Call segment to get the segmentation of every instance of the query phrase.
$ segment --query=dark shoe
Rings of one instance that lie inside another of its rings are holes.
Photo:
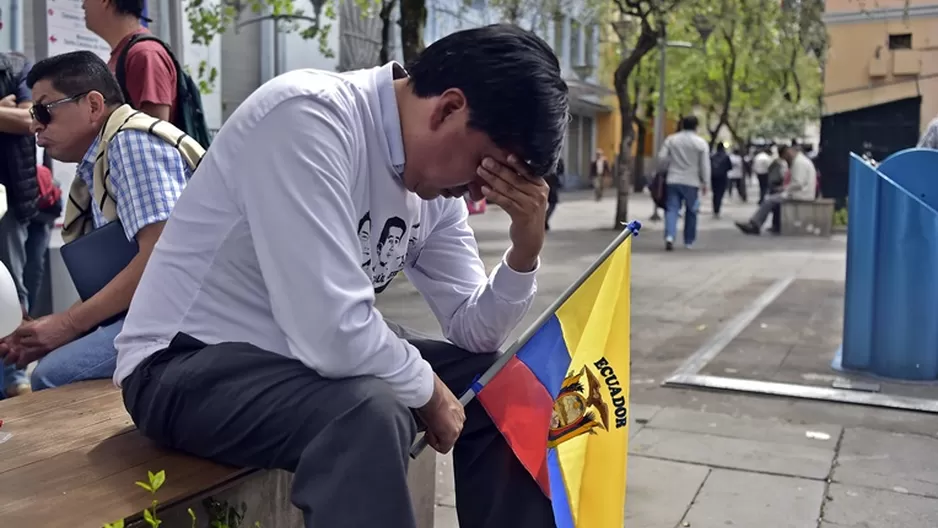
[[[746,234],[751,235],[759,235],[761,230],[751,222],[735,222],[735,224],[739,230]]]
[[[673,251],[673,241],[669,240],[666,240],[665,247],[666,251]]]

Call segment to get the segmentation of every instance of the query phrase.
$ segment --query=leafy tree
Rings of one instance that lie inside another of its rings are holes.
[[[335,0],[188,0],[184,2],[186,15],[192,31],[192,44],[208,46],[214,39],[232,28],[236,29],[266,20],[274,20],[281,30],[289,32],[297,31],[305,39],[316,39],[321,53],[327,57],[334,57],[334,52],[328,45],[328,35],[331,28],[331,22],[336,19]],[[201,91],[207,93],[212,90],[218,75],[218,70],[203,61],[199,66],[198,77]],[[308,7],[312,9],[311,17],[303,7]]]
[[[239,28],[249,24],[270,20],[276,21],[281,29],[288,31],[298,31],[304,39],[317,39],[321,52],[327,57],[334,57],[334,52],[329,48],[327,38],[335,15],[336,0],[188,0],[184,8],[193,33],[192,43],[208,46],[215,37],[224,33],[230,28]],[[305,7],[312,8],[312,16],[306,14]]]
[[[713,145],[725,127],[741,145],[756,136],[770,137],[800,135],[806,120],[818,114],[821,86],[819,57],[823,56],[826,37],[821,19],[818,0],[804,0],[794,6],[772,0],[722,0],[718,3],[700,1],[697,5],[688,4],[688,10],[677,14],[673,27],[679,35],[688,36],[695,16],[707,16],[714,24],[713,36],[699,53],[670,54],[668,71],[681,73],[667,76],[667,110],[673,114],[702,113],[704,125]]]
[[[630,77],[646,55],[656,47],[660,38],[664,38],[664,27],[669,14],[679,8],[685,0],[614,0],[614,5],[608,19],[612,21],[608,30],[613,38],[620,43],[615,60],[613,83],[618,101],[621,121],[621,143],[618,156],[618,190],[616,214],[614,227],[621,228],[628,220],[628,199],[631,180],[631,146],[634,140],[633,118],[636,110],[633,104],[629,81]]]

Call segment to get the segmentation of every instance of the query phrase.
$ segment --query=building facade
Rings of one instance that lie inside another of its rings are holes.
[[[824,20],[828,29],[829,43],[824,75],[824,115],[836,114],[906,99],[922,97],[919,116],[920,132],[938,113],[938,0],[879,0],[874,6],[852,0],[826,0]]]
[[[874,3],[857,2],[853,0],[826,0],[824,20],[827,28],[829,43],[825,65],[819,163],[822,175],[821,184],[825,196],[841,199],[847,196],[849,153],[869,154],[878,161],[897,151],[914,146],[930,120],[938,115],[938,0],[880,0]]]

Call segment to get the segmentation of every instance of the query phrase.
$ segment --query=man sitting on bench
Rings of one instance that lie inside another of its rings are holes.
[[[120,87],[104,62],[92,52],[78,51],[43,59],[33,67],[26,80],[33,94],[32,130],[37,136],[38,143],[53,159],[78,164],[67,205],[63,239],[71,242],[109,224],[109,228],[121,229],[126,239],[138,244],[137,254],[104,287],[63,312],[25,322],[0,344],[0,358],[23,367],[34,361],[40,361],[32,375],[32,390],[40,390],[83,380],[113,377],[116,360],[114,339],[121,329],[123,318],[151,252],[175,203],[203,150],[198,144],[171,125],[136,111],[124,103]],[[100,256],[102,260],[110,257],[105,249]]]
[[[291,499],[302,510],[307,527],[413,528],[415,522],[406,482],[410,448],[418,430],[412,409],[427,428],[429,445],[441,453],[457,446],[454,459],[459,519],[462,528],[554,526],[551,504],[476,401],[464,409],[457,399],[496,359],[495,351],[528,311],[535,293],[535,276],[544,239],[548,187],[542,178],[555,168],[565,135],[569,102],[559,63],[548,45],[532,33],[506,24],[455,32],[427,47],[406,72],[397,64],[344,73],[299,69],[276,78],[255,91],[223,126],[173,212],[143,276],[116,344],[119,353],[115,382],[121,386],[128,411],[143,434],[171,448],[234,466],[284,469],[295,473]],[[401,270],[424,296],[450,342],[400,339],[375,309],[375,299]],[[468,219],[465,193],[497,204],[509,215],[511,247],[487,277]]]
[[[759,235],[763,225],[771,212],[783,202],[791,200],[800,201],[814,201],[816,197],[817,174],[814,164],[797,146],[782,146],[779,156],[787,162],[789,169],[789,179],[784,185],[780,192],[768,195],[748,222],[736,222],[736,226],[744,233],[752,235]]]

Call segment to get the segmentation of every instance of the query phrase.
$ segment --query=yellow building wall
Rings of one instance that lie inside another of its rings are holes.
[[[606,103],[613,107],[612,111],[606,114],[597,115],[597,147],[602,149],[610,159],[618,153],[621,143],[621,118],[616,97]],[[650,157],[654,155],[654,128],[651,119],[645,131],[644,157]],[[665,136],[675,132],[678,125],[677,120],[668,115],[665,121]],[[633,157],[638,155],[638,127],[633,122],[632,126],[635,139],[632,144],[631,153]]]
[[[824,114],[839,113],[911,97],[922,96],[920,123],[922,131],[938,113],[938,15],[932,16],[914,16],[856,22],[828,23],[829,46],[824,77]],[[889,35],[912,33],[912,50],[889,50]],[[859,9],[853,0],[828,0],[826,7],[829,15],[835,12],[855,12]],[[905,0],[878,0],[877,8],[903,9]],[[910,0],[910,9],[919,6],[938,6],[935,0]]]

